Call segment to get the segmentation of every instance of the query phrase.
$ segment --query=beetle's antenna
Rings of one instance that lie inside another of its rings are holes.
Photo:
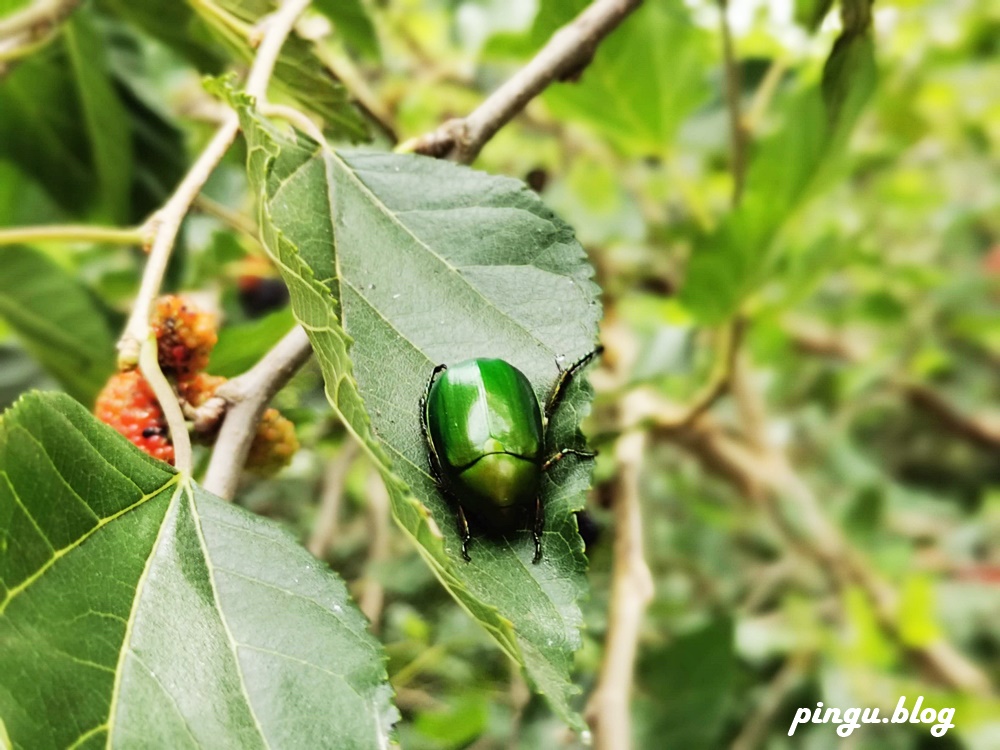
[[[568,369],[561,371],[556,383],[554,390],[547,403],[545,410],[545,419],[548,420],[564,397],[572,378],[577,372],[588,364],[599,355],[603,353],[604,349],[603,345],[598,345],[595,349],[579,359],[571,365]]]

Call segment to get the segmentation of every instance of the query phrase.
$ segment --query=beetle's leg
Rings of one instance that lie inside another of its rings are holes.
[[[541,559],[542,555],[541,542],[541,535],[544,523],[544,515],[542,510],[541,498],[540,495],[536,497],[535,517],[533,530],[534,548],[533,564],[537,564]]]
[[[559,462],[568,455],[574,455],[581,458],[596,458],[597,452],[590,452],[573,449],[561,449],[553,455],[542,464],[541,470],[546,471]]]
[[[457,504],[458,513],[457,514],[458,518],[459,532],[462,539],[462,557],[468,562],[472,562],[468,552],[468,546],[471,536],[467,520],[461,505]]]
[[[427,414],[427,404],[432,386],[438,374],[447,369],[447,365],[439,364],[434,369],[429,378],[419,404],[421,432],[428,450],[431,472],[438,485],[442,486],[442,476],[439,458],[430,436]]]
[[[552,394],[548,400],[545,409],[545,418],[548,420],[561,402],[572,379],[575,374],[603,352],[605,347],[598,345],[595,349],[572,364],[568,369],[561,371]]]

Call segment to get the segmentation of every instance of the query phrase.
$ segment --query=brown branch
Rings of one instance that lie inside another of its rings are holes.
[[[364,589],[358,606],[370,621],[373,632],[378,632],[385,599],[384,587],[378,579],[378,568],[389,556],[389,540],[390,498],[381,475],[376,469],[372,468],[366,484],[367,506],[370,536],[370,541],[366,565]]]
[[[726,101],[729,113],[731,148],[731,168],[733,179],[732,205],[736,208],[740,203],[744,187],[747,162],[747,149],[748,133],[741,116],[740,103],[742,88],[742,78],[740,66],[735,56],[734,45],[727,15],[728,0],[719,0],[720,12],[720,29],[723,47]]]
[[[928,385],[898,378],[893,384],[910,404],[923,410],[933,417],[947,430],[956,436],[987,450],[1000,449],[1000,418],[990,415],[973,415],[965,413],[937,390]],[[796,347],[805,353],[841,359],[851,363],[862,362],[868,355],[868,349],[856,340],[799,324],[789,331]]]
[[[785,663],[775,677],[767,686],[753,713],[743,727],[731,746],[731,750],[752,750],[761,747],[771,725],[775,720],[785,701],[802,683],[808,672],[810,659],[808,655],[793,655]]]
[[[838,591],[854,585],[865,592],[885,633],[903,647],[917,663],[942,684],[978,695],[991,695],[992,687],[989,678],[970,660],[948,642],[940,640],[922,646],[906,646],[903,642],[897,617],[898,601],[894,590],[871,571],[871,563],[844,539],[838,528],[826,515],[816,495],[794,471],[783,452],[766,444],[753,447],[728,433],[706,415],[683,431],[669,429],[663,433],[697,457],[706,467],[735,484],[740,491],[763,508],[776,527],[794,548],[815,562]],[[644,409],[654,411],[642,417],[646,419],[662,411],[669,428],[675,408],[646,391]]]
[[[640,483],[643,460],[649,433],[644,430],[632,430],[619,437],[615,453],[619,469],[618,491],[615,500],[615,534],[609,622],[602,665],[597,684],[588,701],[586,717],[593,731],[595,749],[600,750],[622,749],[630,746],[631,730],[630,699],[635,661],[644,613],[653,595],[652,577],[644,557]],[[642,408],[643,400],[630,394],[622,405],[623,418],[633,420],[632,413]]]
[[[580,75],[591,60],[600,42],[641,4],[641,0],[595,0],[575,19],[555,32],[546,44],[530,62],[507,81],[468,116],[447,121],[433,132],[401,145],[399,149],[470,164],[486,143],[505,125],[552,82],[570,80]]]
[[[985,416],[974,416],[963,413],[943,396],[931,387],[916,383],[903,383],[901,387],[910,403],[922,409],[939,421],[943,427],[957,436],[988,450],[1000,450],[1000,421],[992,420]]]
[[[29,32],[42,33],[64,21],[76,8],[80,4],[80,0],[39,0],[25,8],[4,18],[0,18],[0,39],[5,39]]]
[[[221,386],[215,395],[228,405],[203,484],[205,488],[227,501],[233,498],[255,433],[254,429],[271,399],[308,359],[312,351],[307,335],[300,326],[296,326],[251,369]]]
[[[0,18],[0,78],[7,73],[14,62],[30,54],[54,38],[60,27],[72,14],[80,4],[80,0],[40,0],[4,18]]]
[[[324,477],[320,507],[306,548],[317,558],[323,559],[335,537],[348,473],[360,451],[357,442],[349,439],[344,442],[336,456],[328,462]]]
[[[722,332],[723,339],[722,352],[718,357],[714,374],[703,390],[679,416],[674,417],[669,426],[664,420],[657,423],[658,429],[683,429],[697,420],[706,413],[731,389],[746,325],[742,318],[735,318]]]

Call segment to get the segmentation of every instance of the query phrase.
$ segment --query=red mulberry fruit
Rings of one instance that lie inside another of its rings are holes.
[[[150,386],[137,369],[114,374],[97,397],[94,411],[98,419],[114,428],[147,454],[171,464],[174,460],[174,449],[168,435],[168,430],[162,410]]]
[[[217,341],[216,321],[214,316],[179,296],[167,295],[158,299],[151,323],[158,342],[159,364],[164,373],[176,375],[180,377],[204,370],[208,363],[211,351]]]

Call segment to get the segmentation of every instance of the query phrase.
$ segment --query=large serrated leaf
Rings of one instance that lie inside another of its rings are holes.
[[[102,308],[81,281],[40,252],[26,246],[0,247],[0,319],[5,320],[18,335],[29,352],[78,400],[90,403],[113,370],[115,360],[114,339]]]
[[[284,42],[274,69],[273,82],[298,101],[300,105],[323,118],[324,129],[333,135],[355,142],[367,140],[369,135],[367,124],[350,100],[348,91],[316,55],[312,43],[293,32]],[[206,12],[207,5],[195,4],[195,9],[216,33],[220,41],[249,63],[256,53],[245,37],[235,33],[221,18],[226,15],[247,26],[253,26],[278,8],[279,3],[274,0],[218,0],[217,9],[212,12]]]
[[[690,22],[689,12],[679,0],[649,0],[601,44],[593,60],[583,71],[579,83],[549,87],[543,96],[547,104],[561,119],[583,121],[629,155],[656,156],[669,152],[676,132],[683,120],[712,94],[708,79],[711,50],[710,35]]]
[[[375,27],[362,0],[314,0],[312,7],[332,21],[338,35],[342,36],[349,45],[363,55],[373,58],[379,57],[379,43]]]
[[[90,15],[82,9],[66,24],[58,40],[20,63],[0,84],[0,156],[19,164],[24,171],[36,177],[56,200],[72,212],[82,214],[92,211],[97,218],[115,223],[128,220],[128,196],[133,160],[129,120],[113,86],[105,62],[101,37]]]
[[[565,460],[548,476],[543,491],[545,510],[544,559],[533,566],[531,537],[527,531],[506,541],[490,541],[477,534],[471,547],[472,563],[463,562],[453,512],[431,479],[418,419],[418,403],[433,365],[478,356],[503,357],[524,371],[535,385],[540,400],[548,396],[559,366],[592,350],[600,311],[591,269],[571,231],[520,182],[421,157],[361,152],[326,152],[307,141],[292,141],[242,105],[241,114],[249,145],[249,175],[260,195],[262,235],[290,288],[294,312],[309,334],[324,372],[330,402],[380,466],[391,494],[394,517],[456,600],[492,634],[504,650],[523,664],[530,679],[573,727],[584,726],[570,704],[576,689],[569,678],[581,619],[577,601],[585,590],[583,549],[573,512],[582,506],[592,468],[586,463]],[[549,428],[549,449],[582,445],[577,423],[588,409],[589,391],[577,382]]]
[[[328,747],[364,749],[386,747],[394,714],[380,646],[366,631],[366,621],[350,601],[344,584],[273,524],[215,498],[162,463],[148,457],[65,395],[35,393],[24,397],[0,419],[0,676],[0,723],[14,748],[108,747]]]

